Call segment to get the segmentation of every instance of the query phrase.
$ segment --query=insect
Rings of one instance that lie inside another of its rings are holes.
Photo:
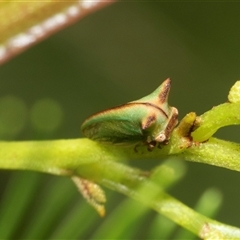
[[[152,93],[138,100],[134,101],[96,113],[91,116],[84,121],[81,127],[82,133],[89,138],[96,141],[115,144],[136,144],[136,146],[142,143],[146,145],[150,151],[157,145],[155,144],[167,143],[174,128],[178,122],[178,110],[174,107],[170,107],[167,102],[171,84],[171,80],[168,78]]]

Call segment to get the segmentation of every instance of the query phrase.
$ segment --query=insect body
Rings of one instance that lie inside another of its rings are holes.
[[[177,124],[178,111],[175,107],[170,107],[167,102],[170,89],[171,80],[168,78],[153,92],[149,95],[138,100],[97,113],[91,116],[84,121],[81,127],[81,129],[84,135],[89,138],[96,141],[117,144],[138,144],[142,142],[147,145],[150,150],[155,147],[156,144],[166,142],[169,140],[171,132]]]

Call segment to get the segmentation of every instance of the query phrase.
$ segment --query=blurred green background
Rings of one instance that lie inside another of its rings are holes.
[[[228,92],[233,83],[240,78],[239,64],[240,58],[239,3],[227,2],[143,2],[124,2],[114,4],[85,18],[76,24],[58,33],[7,63],[0,68],[0,136],[2,140],[38,140],[82,137],[80,131],[80,123],[92,113],[120,104],[140,98],[150,93],[168,77],[172,78],[172,86],[169,103],[179,109],[180,119],[188,112],[193,111],[199,115],[217,105],[226,101]],[[63,178],[36,173],[0,171],[0,234],[13,238],[54,238],[59,237],[85,239],[91,239],[93,232],[101,226],[111,213],[126,197],[107,190],[108,201],[106,205],[108,215],[102,220],[84,201],[68,178]],[[240,173],[206,165],[186,162],[188,170],[183,180],[170,190],[171,194],[193,208],[203,191],[209,187],[214,187],[220,190],[224,197],[223,205],[218,215],[217,220],[240,227],[240,196],[238,187],[240,180]],[[150,228],[150,223],[156,215],[151,210],[146,217],[133,224],[132,228],[139,230],[130,239],[139,239],[140,229],[144,227],[145,231]],[[218,132],[216,136],[227,140],[240,141],[238,127],[229,127]],[[132,164],[147,170],[158,164],[160,160],[135,162]],[[65,235],[61,232],[74,218],[75,222],[66,231]]]

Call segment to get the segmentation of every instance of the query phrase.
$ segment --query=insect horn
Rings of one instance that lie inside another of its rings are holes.
[[[158,89],[155,90],[160,94],[158,96],[159,100],[159,104],[165,104],[163,103],[167,102],[169,93],[170,92],[171,84],[171,79],[169,78],[167,78],[160,86]]]
[[[161,106],[162,109],[167,110],[168,108],[168,97],[170,90],[171,86],[171,82],[170,78],[167,78],[155,91],[148,95],[134,102],[148,102],[157,106]]]

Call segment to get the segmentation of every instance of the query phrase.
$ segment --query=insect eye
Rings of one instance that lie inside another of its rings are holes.
[[[155,139],[155,141],[160,142],[162,142],[166,140],[166,135],[164,133],[160,133]]]

